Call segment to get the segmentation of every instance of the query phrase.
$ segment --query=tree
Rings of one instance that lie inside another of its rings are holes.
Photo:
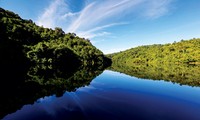
[[[55,27],[55,32],[56,36],[60,37],[64,36],[65,32],[60,28],[59,27]]]

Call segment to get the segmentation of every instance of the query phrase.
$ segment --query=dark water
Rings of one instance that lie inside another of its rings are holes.
[[[88,84],[75,90],[70,92],[66,92],[62,95],[58,97],[57,95],[48,96],[41,98],[37,99],[33,104],[28,104],[24,105],[14,112],[8,114],[3,117],[3,120],[200,120],[200,87],[192,87],[184,85],[180,86],[179,84],[168,82],[162,81],[156,81],[144,79],[140,79],[116,72],[105,70],[104,72],[95,78]]]

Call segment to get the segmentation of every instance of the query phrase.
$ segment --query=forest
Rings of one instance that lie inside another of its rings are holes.
[[[58,97],[63,95],[67,91],[75,91],[77,88],[89,85],[92,79],[94,79],[97,75],[101,74],[104,69],[111,64],[111,60],[104,55],[102,51],[101,51],[91,44],[90,40],[83,38],[78,37],[75,33],[66,33],[60,28],[56,27],[55,29],[45,28],[41,26],[36,25],[32,20],[27,20],[23,19],[18,15],[10,11],[0,8],[0,57],[1,55],[0,64],[0,71],[1,78],[0,83],[0,92],[2,96],[0,107],[2,110],[0,113],[0,118],[4,117],[7,114],[15,111],[20,108],[25,104],[31,104],[39,98],[50,95],[54,94]]]
[[[20,16],[10,11],[0,8],[0,52],[1,58],[0,63],[6,63],[11,64],[9,63],[20,64],[35,64],[45,66],[50,69],[56,67],[61,67],[65,66],[70,67],[75,67],[83,65],[86,66],[91,65],[89,66],[98,65],[103,65],[105,66],[111,63],[111,60],[105,57],[101,51],[91,44],[90,40],[83,38],[78,37],[75,33],[65,33],[61,28],[57,27],[54,29],[45,28],[42,26],[38,26],[31,20],[27,20],[20,18]]]
[[[194,38],[190,40],[182,40],[179,42],[175,42],[171,44],[162,44],[164,45],[159,44],[151,45],[141,46],[120,52],[106,55],[112,59],[112,65],[109,69],[119,72],[124,73],[128,75],[140,78],[148,79],[153,80],[161,80],[170,81],[174,83],[177,83],[181,85],[198,86],[200,86],[199,77],[200,79],[200,39]]]
[[[153,80],[161,80],[170,81],[181,85],[200,86],[199,77],[200,79],[200,39],[196,38],[189,40],[182,40],[178,42],[163,44],[148,45],[132,48],[128,50],[106,55],[101,51],[91,44],[90,40],[78,37],[75,33],[65,33],[61,28],[57,27],[53,29],[37,25],[31,20],[27,20],[23,19],[18,15],[10,11],[0,8],[0,57],[1,55],[0,64],[0,71],[1,78],[0,83],[0,92],[2,96],[0,107],[2,110],[0,113],[0,118],[20,108],[25,104],[31,104],[39,98],[53,94],[60,98],[66,91],[75,91],[80,87],[89,85],[92,80],[103,72],[105,68],[115,71],[121,72],[135,77]]]
[[[179,42],[177,42],[166,44],[161,45],[163,44],[148,45],[136,47],[131,49],[120,52],[107,55],[108,57],[112,58],[112,62],[115,63],[123,64],[127,65],[132,66],[136,64],[181,64],[200,64],[200,39],[194,38],[190,40],[182,40]]]

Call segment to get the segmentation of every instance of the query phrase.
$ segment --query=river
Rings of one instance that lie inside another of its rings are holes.
[[[90,84],[80,87],[73,91],[66,91],[63,95],[59,96],[55,95],[46,96],[38,99],[32,104],[28,104],[24,105],[18,110],[3,117],[3,120],[200,120],[200,87],[193,87],[186,85],[180,85],[176,83],[168,82],[161,80],[157,81],[153,80],[138,78],[121,73],[109,70],[105,70],[91,81]]]

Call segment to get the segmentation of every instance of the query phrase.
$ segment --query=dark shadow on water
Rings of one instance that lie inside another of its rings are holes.
[[[65,91],[76,91],[76,89],[80,87],[89,85],[92,80],[97,76],[103,72],[104,68],[103,66],[98,66],[94,67],[88,66],[73,66],[56,68],[52,68],[52,66],[38,65],[30,67],[29,65],[20,64],[16,64],[12,63],[14,64],[1,64],[0,68],[1,70],[0,77],[1,75],[0,92],[1,96],[0,103],[0,118],[2,118],[6,115],[14,112],[19,109],[24,105],[28,104],[32,104],[38,99],[42,97],[53,95],[55,95],[58,97],[62,96]]]
[[[108,69],[119,72],[132,76],[139,78],[154,80],[162,80],[180,84],[181,85],[197,86],[198,88],[200,85],[200,65],[196,65],[180,64],[140,64],[135,64],[128,66],[129,65],[119,64],[112,64],[112,66]]]

